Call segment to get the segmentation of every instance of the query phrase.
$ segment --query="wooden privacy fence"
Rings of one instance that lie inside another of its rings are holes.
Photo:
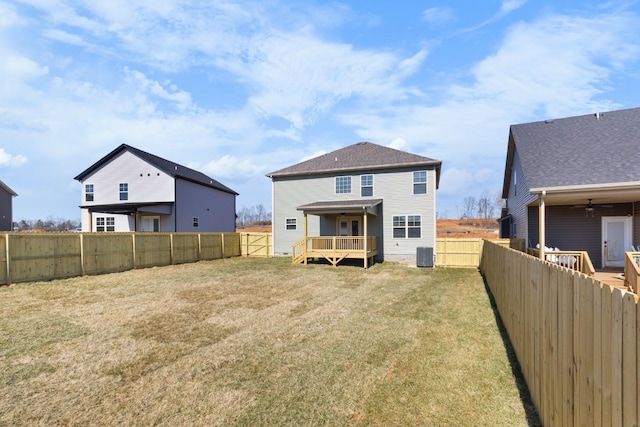
[[[91,275],[118,272],[139,268],[177,264],[241,256],[266,256],[270,255],[271,241],[269,237],[254,233],[46,233],[40,234],[6,233],[0,235],[0,285],[12,283],[57,279],[85,275]]]
[[[599,282],[582,273],[546,262],[527,254],[485,242],[480,266],[516,353],[533,400],[545,426],[638,426],[640,419],[640,361],[638,357],[640,333],[640,320],[637,295]]]
[[[436,266],[445,267],[477,268],[480,264],[480,260],[484,242],[482,238],[437,238],[435,251],[436,255]],[[499,239],[491,241],[501,246],[510,247],[514,249],[524,251],[525,249],[525,243],[524,239]]]

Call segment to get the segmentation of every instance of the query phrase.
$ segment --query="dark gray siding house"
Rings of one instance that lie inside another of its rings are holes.
[[[618,267],[623,266],[624,252],[640,244],[640,152],[640,108],[629,109],[513,125],[510,129],[502,194],[507,203],[501,220],[502,237],[526,238],[528,247],[535,247],[543,241],[543,246],[563,250],[587,251],[595,268]]]
[[[12,211],[13,207],[12,198],[18,195],[14,191],[1,181],[0,182],[0,231],[11,231],[13,222]]]
[[[81,202],[83,231],[218,232],[235,232],[236,192],[205,174],[127,145],[122,144],[74,178],[82,184]]]

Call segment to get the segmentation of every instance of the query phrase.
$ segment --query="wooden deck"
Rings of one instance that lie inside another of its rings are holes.
[[[363,259],[365,269],[372,263],[372,258],[378,254],[376,236],[368,236],[366,239],[362,236],[323,236],[319,237],[307,237],[300,240],[293,245],[292,250],[292,263],[307,263],[309,259],[324,258],[334,266],[345,259]]]

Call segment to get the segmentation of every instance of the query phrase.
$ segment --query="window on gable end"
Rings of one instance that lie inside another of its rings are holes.
[[[413,194],[427,194],[427,175],[426,171],[414,171],[413,174]]]
[[[89,202],[94,201],[94,184],[85,184],[85,201]]]
[[[119,200],[124,201],[128,200],[128,183],[120,183],[119,186]]]

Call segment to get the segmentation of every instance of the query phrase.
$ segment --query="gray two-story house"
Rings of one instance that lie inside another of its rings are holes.
[[[12,198],[18,195],[14,191],[1,181],[0,182],[0,231],[12,231],[13,218],[12,220],[13,209]]]
[[[273,252],[275,256],[291,255],[294,262],[306,262],[312,258],[326,259],[334,265],[346,258],[363,258],[365,267],[375,259],[415,262],[418,247],[430,248],[434,256],[436,236],[436,190],[439,184],[441,161],[367,142],[360,142],[268,174],[272,181]]]
[[[81,201],[83,231],[103,232],[108,231],[190,232],[235,232],[236,192],[205,174],[130,146],[122,144],[75,177],[82,184]]]

